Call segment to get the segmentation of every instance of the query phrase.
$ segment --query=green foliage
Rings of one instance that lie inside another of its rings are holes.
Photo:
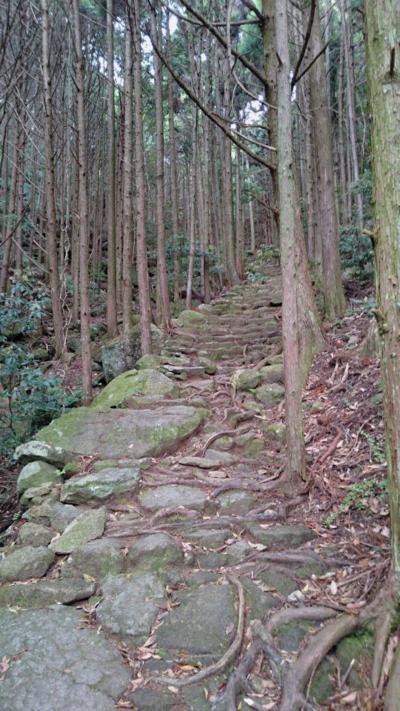
[[[371,283],[373,279],[373,274],[374,270],[373,263],[373,251],[370,238],[360,233],[356,226],[352,225],[342,226],[340,230],[340,250],[343,268],[350,271],[353,278],[363,284]]]
[[[46,290],[35,285],[29,274],[12,283],[10,291],[0,297],[0,345],[1,349],[0,360],[0,452],[2,456],[10,457],[14,448],[25,439],[31,436],[35,430],[49,422],[78,401],[80,396],[78,392],[68,393],[63,389],[60,379],[55,376],[45,376],[40,368],[26,342],[26,338],[38,330],[49,302]]]
[[[328,526],[332,525],[342,513],[346,513],[350,509],[354,509],[358,511],[367,510],[369,506],[368,500],[372,497],[384,498],[387,487],[387,479],[379,481],[375,478],[369,478],[351,485],[348,492],[342,501],[337,510],[328,515],[324,520],[324,524]]]
[[[250,282],[263,282],[268,281],[268,277],[265,274],[265,267],[272,262],[279,260],[279,250],[273,246],[264,245],[257,250],[248,267],[247,274],[246,272],[247,278]]]

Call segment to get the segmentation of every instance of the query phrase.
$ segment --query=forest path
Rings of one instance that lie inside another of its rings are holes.
[[[265,620],[273,609],[301,602],[307,577],[326,572],[326,565],[314,549],[316,535],[310,528],[289,519],[283,501],[266,492],[268,482],[280,474],[283,425],[270,418],[284,394],[280,326],[281,284],[277,269],[269,268],[266,283],[242,284],[195,312],[183,312],[174,333],[167,340],[161,357],[144,357],[139,374],[109,384],[92,408],[79,408],[38,433],[36,444],[23,445],[17,455],[25,466],[20,476],[19,487],[25,511],[16,544],[6,548],[0,566],[0,648],[3,659],[0,706],[8,710],[109,711],[114,708],[195,710],[236,708],[235,696],[244,692],[241,708],[277,708],[279,690],[266,660],[254,668],[251,686],[245,683],[247,658],[236,675],[230,676],[246,649],[259,620]],[[311,625],[284,623],[275,630],[274,642],[287,656],[296,649]],[[282,658],[271,646],[272,637],[261,642],[272,655],[272,670]]]

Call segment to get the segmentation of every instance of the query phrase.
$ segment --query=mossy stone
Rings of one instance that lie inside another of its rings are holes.
[[[117,407],[129,402],[129,400],[137,400],[145,403],[162,399],[166,397],[173,397],[177,395],[177,387],[170,379],[158,371],[153,369],[143,369],[139,371],[133,370],[124,373],[112,380],[94,400],[91,406],[94,408],[100,408]]]
[[[22,545],[39,546],[47,546],[50,542],[53,536],[52,530],[42,525],[31,522],[27,522],[20,527],[18,534],[18,543]]]
[[[27,489],[49,483],[54,484],[60,483],[62,480],[62,473],[52,465],[44,461],[32,461],[24,466],[19,475],[17,481],[17,492],[20,495]]]
[[[70,553],[91,540],[101,537],[104,531],[106,516],[106,509],[102,507],[99,509],[84,511],[68,525],[60,537],[53,540],[49,547],[55,552],[59,554],[63,554]]]
[[[270,408],[276,406],[283,398],[285,394],[284,386],[279,383],[269,383],[271,384],[262,385],[258,387],[254,390],[254,394],[257,400],[261,402],[266,408]]]
[[[30,578],[39,578],[46,574],[55,557],[53,552],[45,547],[23,546],[25,547],[17,547],[4,558],[0,562],[0,582],[24,581]]]

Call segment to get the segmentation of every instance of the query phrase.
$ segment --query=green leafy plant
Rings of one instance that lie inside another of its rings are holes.
[[[55,376],[44,375],[26,341],[29,336],[40,329],[41,321],[45,314],[49,302],[46,290],[35,285],[28,275],[24,277],[13,282],[8,293],[1,296],[0,303],[0,455],[10,458],[16,446],[30,436],[40,427],[45,425],[79,400],[81,394],[77,391],[67,392],[62,386],[61,380]]]
[[[384,498],[387,487],[387,480],[378,480],[375,478],[369,478],[351,485],[348,492],[340,504],[337,510],[329,514],[324,520],[324,525],[329,526],[333,524],[341,514],[345,513],[350,509],[354,509],[358,511],[367,510],[369,507],[368,500],[372,497],[377,497]]]

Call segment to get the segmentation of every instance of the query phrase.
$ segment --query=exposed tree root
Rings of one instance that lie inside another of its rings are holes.
[[[259,640],[256,640],[250,645],[236,669],[234,670],[229,679],[225,690],[222,699],[219,699],[215,707],[217,709],[221,702],[227,711],[237,711],[237,706],[236,701],[241,691],[245,690],[247,685],[246,678],[254,666],[258,656],[261,652],[261,644]]]
[[[171,685],[180,688],[203,681],[212,676],[222,673],[235,659],[239,653],[243,643],[245,628],[245,602],[243,586],[237,578],[229,578],[229,581],[236,587],[238,594],[238,603],[239,603],[237,627],[235,637],[229,648],[221,658],[216,662],[202,669],[197,673],[189,677],[183,678],[179,678],[167,676],[154,677],[150,680],[163,684]]]

